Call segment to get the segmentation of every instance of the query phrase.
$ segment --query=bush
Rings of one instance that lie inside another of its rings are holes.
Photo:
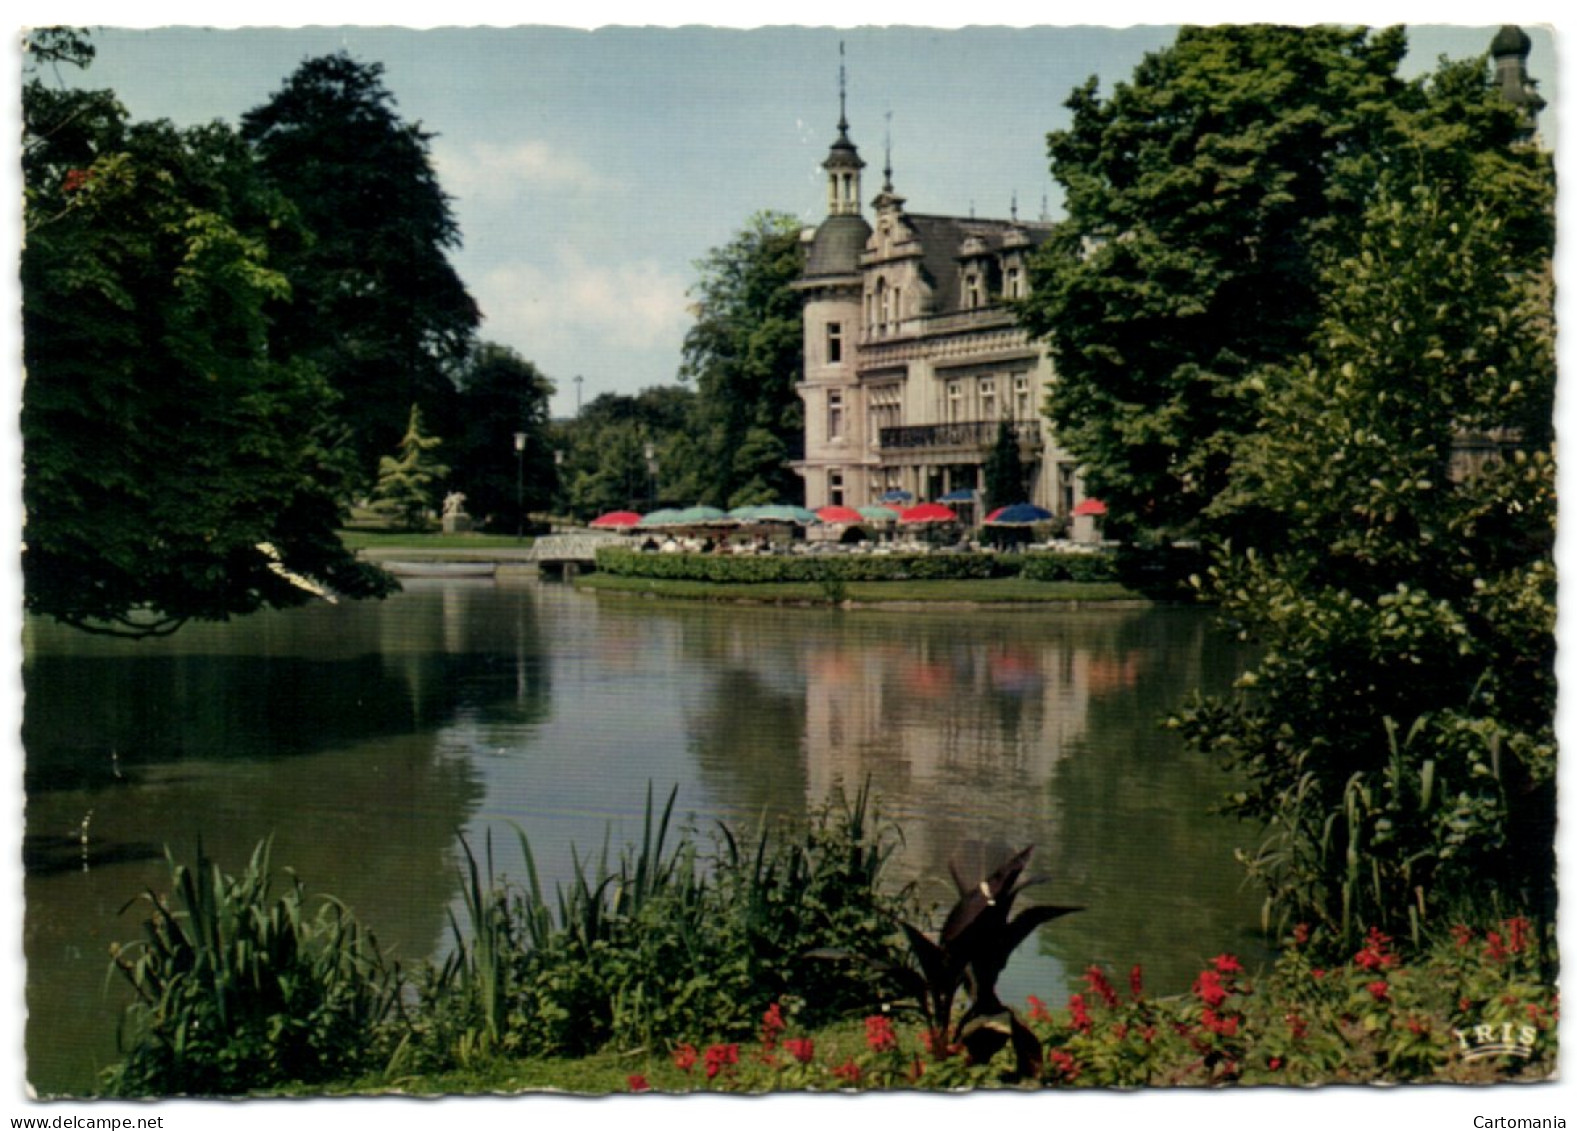
[[[432,1072],[488,1055],[582,1056],[609,1045],[626,1048],[749,1033],[762,1009],[778,1000],[802,1023],[819,1024],[862,1005],[883,981],[864,970],[808,957],[816,948],[836,947],[897,960],[901,946],[896,921],[907,903],[881,890],[882,875],[896,835],[874,817],[864,790],[850,802],[833,799],[803,825],[762,828],[749,842],[724,825],[704,849],[693,832],[685,831],[670,849],[668,837],[674,794],[660,816],[649,805],[641,845],[627,847],[611,868],[605,855],[593,871],[584,866],[549,900],[540,887],[528,839],[520,837],[525,882],[516,885],[493,877],[490,852],[485,877],[468,852],[468,933],[455,924],[455,954],[422,978],[418,1030],[402,1055],[401,1065]]]
[[[1107,582],[1119,580],[1115,559],[1109,554],[1102,552],[1066,551],[1051,553],[1039,553],[1027,555],[1022,558],[1021,576],[1027,580],[1046,582]]]
[[[289,889],[276,900],[270,897],[270,843],[259,844],[242,876],[225,875],[199,848],[190,868],[169,857],[172,897],[150,890],[141,897],[151,908],[144,941],[113,949],[114,963],[136,992],[123,1029],[125,1060],[107,1073],[106,1090],[117,1095],[233,1094],[295,1082],[311,1084],[346,1078],[372,1065],[377,1033],[398,996],[399,974],[385,966],[375,941],[339,903],[325,896],[316,914],[309,914],[302,882],[292,877]]]
[[[1016,561],[989,554],[881,555],[762,555],[652,554],[617,548],[607,548],[597,551],[597,568],[616,576],[742,584],[797,582],[811,583],[980,579],[1014,575],[1019,568]]]

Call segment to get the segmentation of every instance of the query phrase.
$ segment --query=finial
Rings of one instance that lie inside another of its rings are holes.
[[[1015,224],[1018,219],[1017,195],[1015,189],[1012,194],[1010,206],[1010,218]]]
[[[841,134],[846,136],[848,127],[846,116],[846,78],[844,61],[845,51],[844,42],[840,39],[839,50],[840,55],[839,78],[840,115],[838,126]]]
[[[884,179],[883,191],[887,193],[893,193],[891,154],[891,126],[892,112],[889,108],[885,114],[886,125]]]
[[[1039,218],[1041,222],[1049,222],[1049,214],[1048,199],[1047,195],[1043,193]]]

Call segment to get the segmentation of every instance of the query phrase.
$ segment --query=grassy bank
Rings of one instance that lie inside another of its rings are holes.
[[[742,601],[788,604],[820,604],[850,602],[857,604],[904,603],[1014,604],[1131,601],[1148,602],[1147,598],[1114,582],[1037,582],[1018,577],[971,579],[847,582],[833,587],[821,582],[767,582],[750,584],[624,577],[600,572],[576,577],[576,587],[595,591],[677,599]]]
[[[342,529],[339,533],[344,546],[353,550],[411,550],[419,552],[510,549],[514,550],[529,547],[534,539],[503,535],[474,533],[454,534],[356,529]]]

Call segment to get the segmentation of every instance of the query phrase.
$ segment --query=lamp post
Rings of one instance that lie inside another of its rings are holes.
[[[658,468],[655,443],[648,441],[644,445],[643,451],[649,478],[648,502],[655,507],[656,496],[655,491],[655,485]]]
[[[526,433],[517,431],[513,435],[514,448],[517,459],[517,541],[523,538],[523,456],[526,440]]]

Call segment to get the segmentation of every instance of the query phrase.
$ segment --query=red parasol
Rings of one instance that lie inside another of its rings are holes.
[[[1073,516],[1099,516],[1107,514],[1107,508],[1104,503],[1097,499],[1089,498],[1078,504],[1071,512]]]
[[[590,522],[589,527],[607,529],[618,529],[634,527],[640,522],[641,516],[635,512],[625,511],[617,511],[604,514]]]
[[[938,503],[926,503],[901,511],[899,517],[900,523],[907,524],[958,522],[958,516],[953,510]]]
[[[830,524],[857,524],[865,521],[864,517],[855,509],[847,506],[837,505],[828,505],[815,510],[816,515],[822,522]]]

